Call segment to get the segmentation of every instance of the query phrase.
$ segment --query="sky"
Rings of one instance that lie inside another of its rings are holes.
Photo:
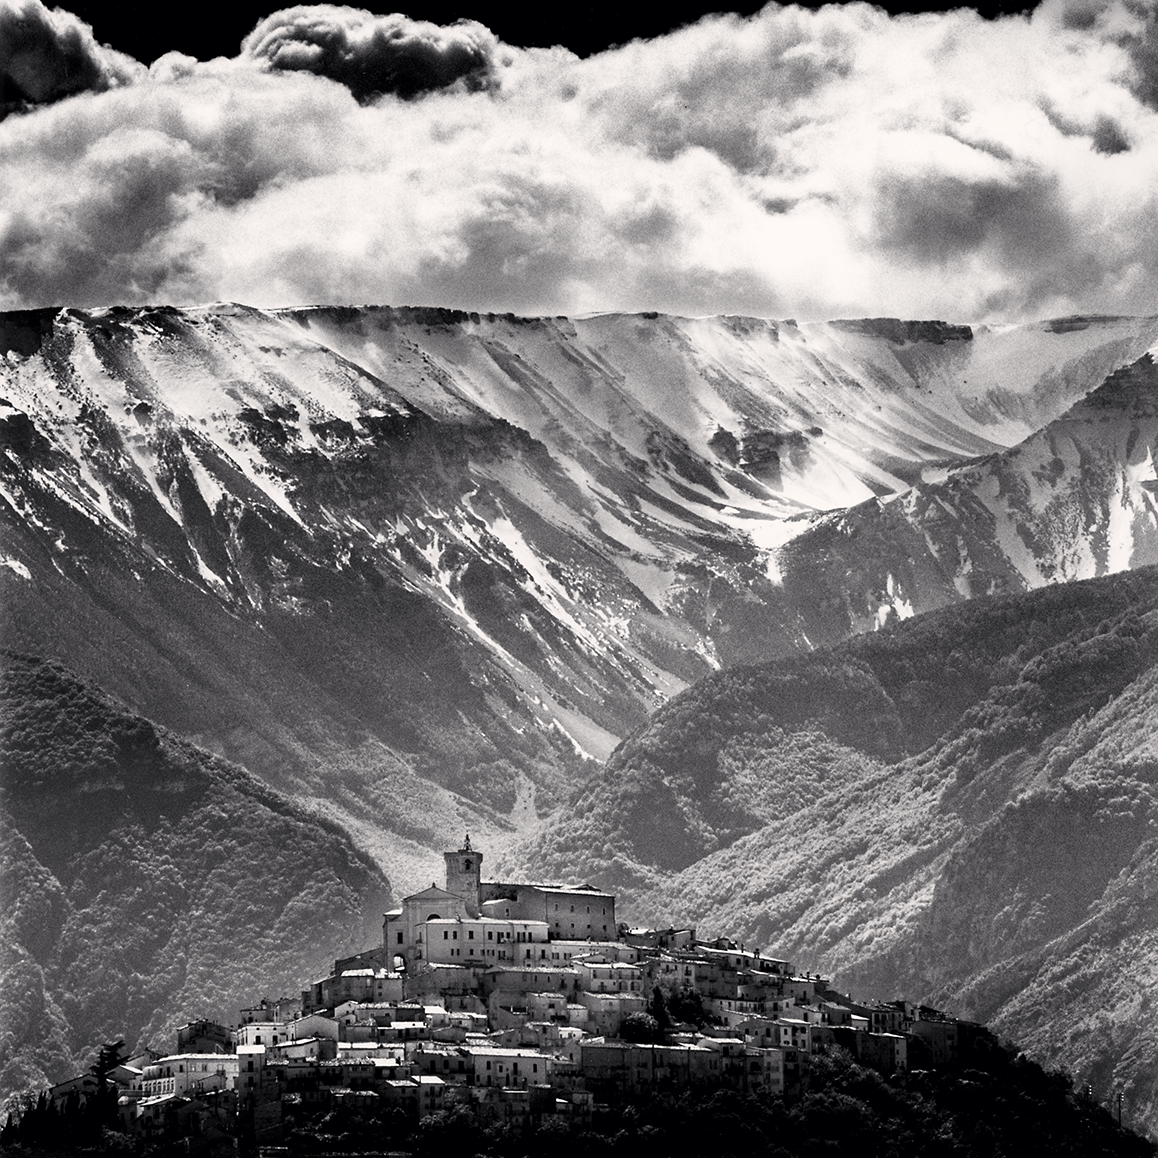
[[[1158,313],[1158,12],[1144,0],[1045,0],[1036,7],[916,11],[854,3],[810,8],[774,5],[728,13],[664,9],[670,28],[607,6],[568,8],[564,17],[520,17],[515,8],[430,5],[407,14],[327,5],[277,9],[236,4],[225,17],[147,22],[136,6],[88,3],[51,11],[38,0],[0,0],[0,304],[1,309],[232,300],[263,306],[339,303],[425,304],[530,314],[633,310],[798,318],[885,316],[999,322],[1082,313]]]

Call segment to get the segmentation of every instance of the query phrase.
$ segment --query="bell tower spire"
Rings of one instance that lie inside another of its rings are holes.
[[[469,834],[466,834],[461,849],[443,853],[446,864],[446,891],[461,897],[465,903],[467,914],[471,917],[479,916],[482,853],[472,849]]]

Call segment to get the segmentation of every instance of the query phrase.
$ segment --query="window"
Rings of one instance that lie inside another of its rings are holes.
[[[449,938],[449,932],[448,930],[444,930],[444,940],[448,940]]]
[[[469,929],[468,934],[468,939],[470,940],[474,940],[474,931]]]
[[[404,944],[404,934],[402,930],[397,933],[397,944]]]
[[[487,937],[488,941],[493,940],[494,936],[494,935],[492,931],[488,931],[487,933]]]
[[[453,939],[457,941],[457,931],[456,929],[453,933]]]

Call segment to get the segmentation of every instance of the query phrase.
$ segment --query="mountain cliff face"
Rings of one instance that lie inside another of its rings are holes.
[[[1079,319],[1002,330],[884,320],[819,324],[648,316],[528,319],[424,309],[319,309],[270,312],[220,304],[215,307],[38,311],[0,318],[0,468],[5,640],[29,653],[57,656],[145,714],[329,810],[406,886],[430,879],[432,848],[465,825],[501,841],[513,809],[546,808],[672,694],[720,666],[795,652],[949,600],[1136,565],[1154,556],[1147,422],[1118,415],[1109,426],[1072,407],[1158,340],[1158,319]],[[1081,513],[1128,503],[1129,546],[1085,551]],[[1032,543],[1023,535],[1024,511],[1001,517],[1031,478]],[[1065,448],[1039,451],[1027,443],[1068,422]],[[1052,487],[1067,499],[1032,507]]]
[[[123,1038],[130,1048],[171,1043],[180,1024],[199,1015],[233,1024],[239,1007],[269,992],[296,991],[304,981],[327,971],[335,956],[379,943],[381,913],[390,900],[389,882],[339,827],[304,810],[241,770],[132,714],[62,666],[9,652],[0,686],[0,869],[4,898],[0,930],[0,1105],[9,1094],[61,1080],[88,1066],[99,1043]]]
[[[728,932],[835,975],[837,986],[867,998],[902,993],[986,1022],[1052,1064],[1064,1065],[1103,1099],[1122,1089],[1132,1121],[1152,1131],[1158,1126],[1158,1041],[1148,1012],[1158,955],[1158,911],[1154,902],[1158,823],[1154,732],[1158,717],[1158,568],[947,608],[811,656],[718,673],[675,700],[623,746],[571,808],[573,823],[556,822],[522,851],[527,871],[552,872],[567,864],[625,891],[626,908],[636,919],[695,921],[703,933]]]

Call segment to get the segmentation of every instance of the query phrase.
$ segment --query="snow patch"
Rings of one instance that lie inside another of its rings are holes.
[[[973,561],[969,555],[967,545],[963,537],[958,534],[957,544],[958,565],[955,572],[953,581],[956,589],[963,598],[968,599],[973,597],[971,576],[973,571]]]
[[[221,501],[225,496],[225,491],[205,467],[197,453],[193,451],[185,456],[189,464],[196,484],[210,512],[216,514]]]
[[[891,572],[887,575],[886,586],[887,600],[881,603],[877,611],[875,619],[875,629],[879,630],[887,625],[893,616],[901,620],[911,618],[915,613],[912,603],[904,597],[899,583]]]
[[[750,520],[746,526],[750,539],[758,551],[765,553],[764,563],[766,576],[772,584],[779,587],[783,585],[783,575],[780,563],[780,553],[786,545],[804,533],[813,525],[815,520],[804,517],[776,520]]]

